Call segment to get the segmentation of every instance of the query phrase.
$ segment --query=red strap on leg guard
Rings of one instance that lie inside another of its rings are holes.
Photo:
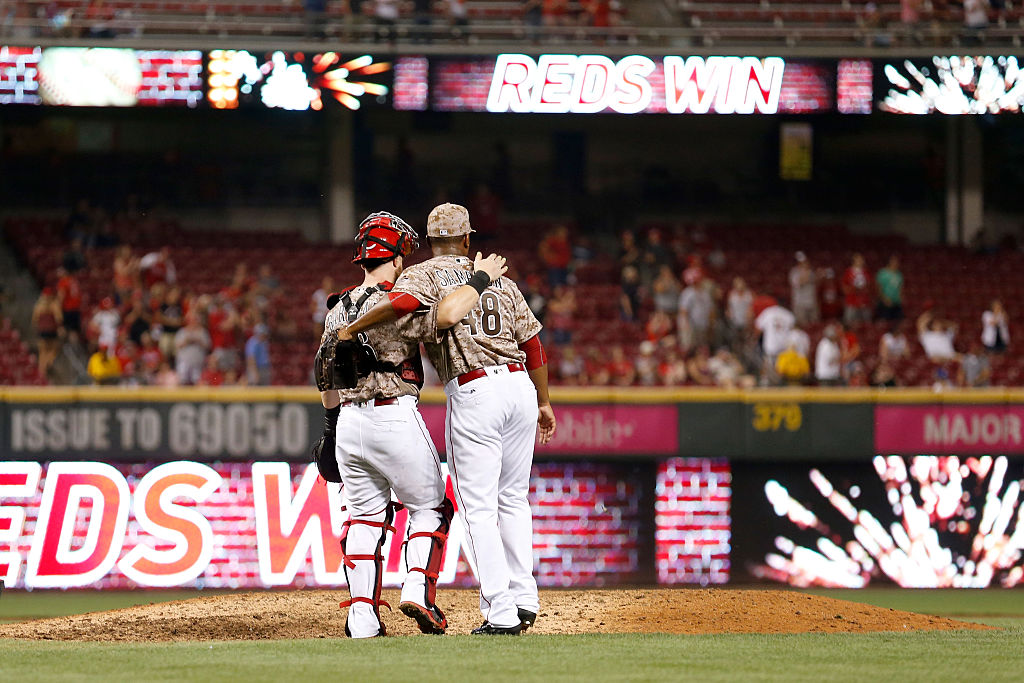
[[[389,603],[383,600],[374,600],[370,598],[362,597],[355,597],[339,603],[339,607],[342,608],[350,607],[354,603],[366,603],[378,609],[382,605],[392,611],[393,611]]]
[[[382,555],[362,554],[343,554],[345,564],[350,570],[355,568],[354,560],[372,560],[374,561],[379,560],[383,561],[385,559]]]

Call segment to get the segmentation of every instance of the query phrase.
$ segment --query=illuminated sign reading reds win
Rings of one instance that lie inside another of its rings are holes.
[[[634,55],[623,57],[617,62],[605,56],[550,54],[534,58],[520,54],[502,54],[497,57],[487,101],[487,110],[491,112],[538,113],[595,113],[607,111],[630,114],[648,111],[654,101],[656,88],[663,82],[665,108],[668,113],[773,114],[778,111],[785,64],[782,58],[665,56],[659,64],[649,57]]]

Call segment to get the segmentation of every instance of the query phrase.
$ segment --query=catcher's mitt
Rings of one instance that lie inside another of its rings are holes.
[[[342,481],[335,452],[335,437],[333,433],[324,433],[314,445],[311,452],[312,460],[316,465],[321,477],[328,482],[337,483],[341,483]]]
[[[339,341],[335,339],[328,339],[323,342],[316,355],[314,363],[314,372],[317,386],[320,391],[355,388],[360,378],[368,375],[375,365],[371,350],[365,345],[356,340]]]

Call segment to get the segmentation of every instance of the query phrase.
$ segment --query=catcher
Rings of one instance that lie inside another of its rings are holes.
[[[403,268],[403,259],[418,247],[418,234],[402,219],[386,212],[371,213],[360,225],[353,262],[361,266],[365,274],[362,284],[329,296],[325,329],[315,363],[316,380],[326,412],[324,433],[312,453],[324,479],[342,483],[350,518],[345,524],[341,540],[350,599],[341,605],[350,607],[344,632],[353,639],[387,635],[379,613],[382,602],[383,546],[393,518],[392,488],[409,514],[405,559],[408,572],[401,594],[400,611],[415,620],[423,633],[443,634],[448,621],[435,603],[436,582],[454,509],[446,496],[439,458],[417,408],[423,373],[418,344],[402,341],[395,323],[381,326],[346,342],[337,342],[336,331],[385,297]],[[415,315],[400,324],[418,325]]]

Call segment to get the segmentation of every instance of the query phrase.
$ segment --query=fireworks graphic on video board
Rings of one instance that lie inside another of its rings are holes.
[[[846,484],[841,489],[817,468],[809,471],[810,482],[831,508],[815,512],[812,503],[798,501],[777,479],[766,482],[763,489],[777,516],[788,519],[796,527],[790,535],[775,537],[776,552],[768,553],[763,566],[757,567],[754,574],[800,586],[864,587],[874,578],[886,578],[903,587],[986,587],[996,582],[1007,588],[1018,585],[1024,576],[1021,560],[1024,543],[1024,506],[1020,506],[1021,481],[1007,477],[1008,459],[1004,457],[919,456],[911,458],[875,456],[873,463],[890,510],[860,508],[857,501],[865,492],[857,484]],[[830,517],[846,521],[831,525],[822,518]]]
[[[217,109],[234,109],[254,101],[272,108],[300,111],[324,109],[324,98],[332,98],[349,110],[360,110],[366,95],[383,101],[391,89],[377,80],[392,69],[391,62],[376,62],[372,56],[365,55],[345,60],[338,53],[329,52],[308,56],[303,52],[288,53],[277,51],[266,54],[262,60],[250,52],[242,50],[215,50],[210,52],[208,68],[208,100]]]

